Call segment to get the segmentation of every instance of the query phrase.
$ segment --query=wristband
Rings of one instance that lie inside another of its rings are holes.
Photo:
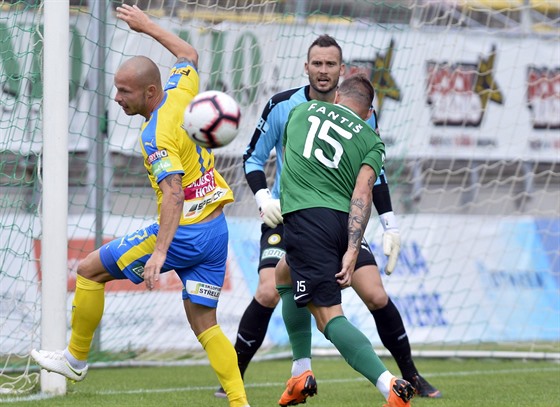
[[[396,218],[393,211],[390,211],[383,214],[379,215],[380,221],[383,227],[384,231],[386,231],[392,229],[398,229],[398,224]]]
[[[272,197],[270,192],[268,188],[264,188],[262,189],[261,189],[255,193],[255,198],[257,205],[259,209],[260,210],[264,201],[266,201],[272,199]]]

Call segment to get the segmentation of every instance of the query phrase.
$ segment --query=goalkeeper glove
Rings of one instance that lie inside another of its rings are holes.
[[[280,199],[273,199],[268,188],[264,188],[256,192],[255,197],[260,213],[261,218],[266,225],[274,229],[278,224],[283,223],[283,218],[281,212],[280,203]]]
[[[396,220],[394,213],[391,211],[380,215],[380,220],[384,230],[382,239],[383,241],[383,251],[386,256],[388,256],[387,263],[385,270],[385,274],[389,275],[394,271],[400,250],[400,235]]]

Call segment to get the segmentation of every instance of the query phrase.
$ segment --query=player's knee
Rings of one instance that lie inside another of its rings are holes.
[[[373,291],[373,295],[371,295],[364,301],[366,306],[370,311],[374,311],[382,308],[386,306],[388,302],[388,296],[386,292],[382,289]]]
[[[279,262],[276,267],[275,272],[275,280],[276,284],[281,285],[290,285],[291,281],[290,270],[286,262],[284,256]]]
[[[79,262],[77,269],[77,274],[89,280],[100,282],[106,282],[109,275],[106,271],[102,264],[98,251],[93,251],[95,252],[90,253],[83,259]]]
[[[90,254],[80,261],[77,268],[77,274],[81,276],[86,278],[91,279],[91,278],[93,274],[93,264],[92,253],[90,253]]]
[[[279,303],[280,297],[277,291],[275,286],[268,285],[265,287],[260,287],[255,294],[255,298],[259,303],[261,305],[268,308],[274,308]]]

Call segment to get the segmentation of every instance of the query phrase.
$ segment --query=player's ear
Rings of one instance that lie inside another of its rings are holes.
[[[339,91],[337,90],[336,89],[334,101],[333,102],[334,104],[338,104],[340,99]]]
[[[346,67],[344,63],[342,63],[340,69],[340,76],[344,77],[343,76],[345,75]]]
[[[155,96],[157,92],[157,88],[155,85],[151,84],[152,85],[148,85],[148,86],[146,89],[146,96],[149,98],[151,98]]]
[[[304,71],[305,75],[308,75],[308,62],[305,62],[304,65]]]

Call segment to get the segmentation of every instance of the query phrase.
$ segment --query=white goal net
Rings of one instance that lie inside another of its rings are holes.
[[[161,23],[193,44],[200,53],[201,90],[222,90],[234,97],[242,107],[241,132],[231,145],[216,151],[218,168],[234,190],[237,201],[226,209],[230,228],[230,254],[225,285],[218,310],[219,323],[233,342],[240,318],[256,289],[260,222],[254,200],[243,175],[242,155],[266,101],[276,92],[308,83],[303,71],[308,46],[319,34],[330,33],[341,45],[349,73],[366,72],[375,88],[381,135],[387,146],[386,167],[393,204],[400,226],[402,249],[394,275],[383,277],[387,292],[400,310],[415,356],[480,355],[560,359],[560,4],[553,0],[499,0],[269,1],[143,0],[135,2]],[[156,207],[136,143],[141,119],[127,117],[114,101],[113,74],[128,56],[143,54],[156,61],[164,74],[173,62],[172,56],[153,40],[133,32],[115,17],[114,8],[123,2],[106,0],[106,16],[102,19],[92,8],[93,1],[71,1],[69,64],[69,106],[59,106],[69,114],[69,147],[60,160],[69,159],[67,328],[78,262],[99,244],[153,221]],[[41,1],[10,0],[0,4],[0,393],[28,392],[38,384],[37,367],[30,361],[29,351],[41,342],[41,267],[43,228],[50,220],[42,218],[43,90],[42,64],[55,63],[43,51],[44,16]],[[186,323],[178,279],[168,272],[155,292],[123,281],[107,284],[106,308],[91,357],[93,364],[170,363],[191,354],[195,359],[202,349]],[[382,349],[371,314],[350,289],[342,296],[345,313],[371,340],[376,349]],[[286,354],[289,345],[279,307],[273,315],[266,340],[256,357]],[[386,260],[380,248],[381,229],[375,215],[366,234],[382,269]],[[313,345],[316,352],[333,350],[329,342],[316,331]],[[94,152],[101,138],[106,152],[99,160]],[[107,56],[99,68],[94,57],[98,51]],[[103,204],[93,198],[102,188]],[[266,172],[272,183],[273,163]],[[96,114],[99,101],[106,107]]]

